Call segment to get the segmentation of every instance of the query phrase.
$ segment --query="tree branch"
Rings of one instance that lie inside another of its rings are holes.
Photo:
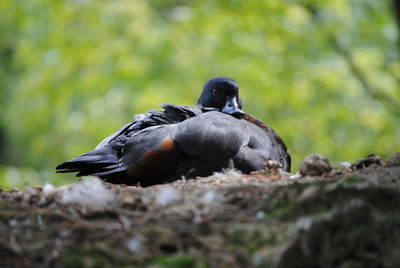
[[[349,67],[354,76],[359,82],[362,86],[365,92],[382,103],[386,107],[394,114],[398,117],[400,117],[400,102],[396,101],[393,97],[386,94],[381,90],[373,86],[369,83],[367,78],[359,67],[355,63],[352,57],[348,51],[339,44],[337,38],[333,38],[333,42],[332,43],[334,47],[338,52],[344,59]]]
[[[396,19],[399,30],[400,32],[400,0],[393,0],[393,10],[395,18]]]

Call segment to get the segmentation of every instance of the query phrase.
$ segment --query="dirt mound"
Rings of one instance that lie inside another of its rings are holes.
[[[268,169],[247,176],[231,170],[208,177],[191,180],[180,180],[173,183],[145,188],[106,184],[94,178],[89,178],[70,185],[57,188],[47,185],[42,188],[32,188],[0,192],[0,267],[231,267],[400,267],[400,153],[387,160],[383,160],[377,156],[370,156],[352,165],[345,163],[333,168],[327,159],[312,155],[303,162],[300,174],[288,174],[271,164]]]

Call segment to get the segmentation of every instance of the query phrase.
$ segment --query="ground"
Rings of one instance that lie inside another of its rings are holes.
[[[341,268],[374,267],[400,267],[400,162],[400,154],[395,154],[391,159],[383,160],[376,156],[370,156],[351,165],[346,163],[332,169],[328,159],[313,155],[304,160],[300,168],[300,173],[293,175],[284,172],[271,162],[266,170],[246,175],[231,170],[208,177],[143,188],[105,184],[94,178],[89,178],[67,186],[57,188],[47,185],[42,188],[30,188],[0,192],[0,267],[214,267],[267,267],[280,268],[303,267],[337,267]]]

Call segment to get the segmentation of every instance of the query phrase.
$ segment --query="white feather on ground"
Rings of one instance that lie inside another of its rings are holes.
[[[171,186],[167,185],[165,186],[163,186],[158,192],[156,196],[156,203],[160,205],[164,206],[179,200],[181,199],[181,192],[179,191],[175,188]]]
[[[139,235],[137,235],[126,241],[126,246],[129,251],[133,253],[138,253],[143,250],[143,237]]]
[[[202,196],[200,200],[201,200],[201,204],[202,202],[204,205],[208,205],[212,203],[217,197],[217,194],[215,190],[208,190],[210,191],[206,191]]]
[[[50,183],[46,183],[43,187],[42,190],[45,195],[47,195],[51,194],[55,192],[57,188],[55,187]]]
[[[69,205],[73,204],[80,205],[86,207],[105,207],[109,206],[115,202],[115,195],[112,191],[107,189],[103,184],[100,179],[94,177],[90,177],[82,180],[63,190],[59,199],[60,203]]]
[[[222,169],[222,171],[220,172],[215,172],[214,171],[213,176],[218,177],[227,177],[229,176],[238,177],[242,175],[241,171],[236,169],[230,168],[226,168],[228,169]]]

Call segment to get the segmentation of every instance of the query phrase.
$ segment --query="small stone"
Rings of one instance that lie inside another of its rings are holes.
[[[396,153],[387,161],[387,165],[390,166],[400,166],[400,153]]]
[[[332,167],[330,163],[329,159],[321,155],[315,154],[311,154],[304,159],[300,165],[299,171],[302,176],[308,175],[313,176],[320,176],[324,174],[330,173],[332,171]]]
[[[358,160],[355,162],[354,166],[356,169],[360,169],[368,167],[374,164],[378,165],[382,165],[382,160],[380,156],[373,154],[371,154],[366,157],[366,158]]]

